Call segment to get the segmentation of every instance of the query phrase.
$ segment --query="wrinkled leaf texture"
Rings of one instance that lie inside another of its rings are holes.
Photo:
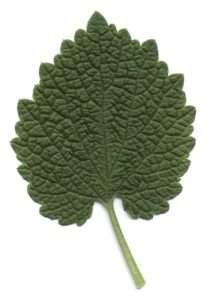
[[[194,107],[185,105],[186,98],[183,89],[183,76],[179,74],[168,75],[167,64],[158,60],[157,46],[155,40],[148,40],[141,44],[136,40],[131,39],[129,33],[124,29],[118,31],[114,25],[108,25],[103,16],[97,12],[91,16],[87,26],[87,31],[79,30],[75,33],[74,41],[64,40],[61,46],[61,53],[55,56],[53,64],[43,62],[40,67],[40,82],[33,90],[33,100],[20,99],[18,105],[19,121],[16,125],[17,136],[11,143],[21,163],[17,170],[29,182],[28,191],[32,199],[41,204],[40,211],[42,215],[52,219],[58,219],[61,225],[75,224],[82,225],[91,215],[94,201],[107,202],[113,197],[121,197],[125,209],[132,218],[152,219],[153,215],[166,212],[169,207],[168,201],[178,195],[181,191],[180,179],[189,167],[188,155],[194,145],[194,140],[191,136],[195,111]]]

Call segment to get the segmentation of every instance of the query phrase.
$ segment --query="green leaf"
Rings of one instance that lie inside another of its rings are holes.
[[[185,94],[182,89],[183,85],[183,75],[179,74],[169,75],[166,63],[159,61],[157,46],[153,39],[140,44],[137,40],[133,40],[125,28],[118,31],[114,25],[108,25],[103,16],[96,12],[89,20],[86,31],[80,29],[76,32],[74,42],[65,39],[61,46],[61,53],[54,57],[54,64],[42,63],[40,67],[40,83],[34,87],[33,100],[21,99],[18,104],[19,121],[16,125],[17,136],[11,143],[22,165],[18,169],[23,178],[29,182],[28,191],[32,199],[41,205],[40,212],[43,216],[58,220],[61,225],[75,224],[82,225],[91,215],[94,202],[100,202],[107,208],[121,247],[129,254],[129,249],[121,244],[120,231],[117,226],[111,200],[116,196],[122,199],[124,208],[132,218],[151,219],[154,215],[166,212],[169,208],[168,201],[178,195],[182,189],[180,182],[181,176],[187,171],[189,164],[188,156],[194,145],[194,140],[191,136],[195,112],[194,107],[185,105]],[[144,282],[139,279],[136,286],[140,287]]]

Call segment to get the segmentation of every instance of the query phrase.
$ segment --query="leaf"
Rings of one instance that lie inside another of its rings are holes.
[[[178,195],[181,191],[180,177],[187,171],[189,164],[188,156],[194,145],[194,140],[191,136],[195,112],[194,107],[185,105],[185,94],[182,89],[183,85],[183,75],[179,74],[169,75],[166,63],[159,61],[157,46],[153,39],[140,44],[137,40],[133,40],[125,29],[117,31],[115,25],[108,25],[103,16],[96,12],[89,20],[86,31],[80,29],[75,33],[74,42],[65,39],[61,46],[61,53],[54,57],[54,64],[42,63],[40,67],[40,83],[34,87],[33,101],[23,99],[18,102],[18,111],[20,120],[16,125],[17,136],[11,143],[22,165],[18,169],[19,173],[29,182],[28,191],[32,199],[41,204],[40,213],[48,218],[57,219],[61,225],[75,224],[82,225],[91,215],[93,206],[96,201],[100,202],[109,210],[111,219],[115,223],[110,200],[117,196],[122,199],[124,208],[132,218],[151,219],[154,215],[166,212],[169,208],[168,201]]]

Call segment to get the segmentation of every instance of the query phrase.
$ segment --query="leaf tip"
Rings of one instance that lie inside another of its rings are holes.
[[[90,18],[88,22],[87,29],[88,32],[92,32],[97,30],[97,32],[99,28],[101,30],[102,27],[108,26],[107,22],[103,15],[96,11],[95,11],[91,17]]]

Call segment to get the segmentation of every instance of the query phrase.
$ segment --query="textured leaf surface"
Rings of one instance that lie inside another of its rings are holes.
[[[168,209],[168,201],[180,193],[181,189],[180,179],[189,167],[188,155],[194,145],[194,140],[191,135],[195,111],[193,107],[185,105],[185,95],[183,91],[183,78],[181,74],[168,75],[167,64],[158,60],[157,46],[154,40],[149,40],[141,44],[131,38],[128,32],[124,29],[118,31],[114,25],[108,25],[106,21],[99,13],[95,13],[88,22],[87,31],[81,30],[76,31],[74,42],[66,40],[62,43],[61,53],[55,57],[53,64],[43,63],[40,67],[40,83],[34,87],[33,100],[19,100],[18,107],[20,120],[16,126],[17,138],[13,139],[12,145],[22,163],[18,169],[21,175],[29,182],[28,191],[33,200],[41,204],[40,213],[52,219],[58,219],[61,225],[76,223],[81,225],[89,218],[95,201],[106,202],[116,196],[122,199],[125,210],[134,218],[150,219],[155,214],[165,213]]]

